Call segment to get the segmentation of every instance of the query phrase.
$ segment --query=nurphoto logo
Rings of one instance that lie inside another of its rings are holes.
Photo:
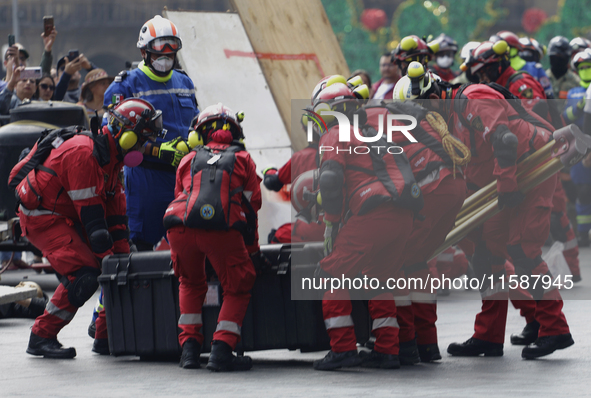
[[[381,145],[363,146],[355,146],[344,148],[323,145],[319,147],[319,153],[328,152],[328,151],[345,152],[352,154],[367,154],[373,149],[379,153],[382,150],[391,154],[399,154],[403,153],[403,148],[396,145],[392,138],[394,132],[400,132],[411,142],[416,143],[417,141],[409,131],[414,129],[417,125],[416,118],[410,115],[396,114],[388,114],[386,120],[386,131],[384,132],[384,114],[378,115],[378,122],[379,128],[374,135],[365,135],[360,132],[359,125],[359,114],[353,114],[353,134],[358,141],[365,143],[377,143]],[[307,138],[308,142],[313,142],[313,128],[314,123],[320,131],[329,132],[325,119],[334,120],[338,121],[339,137],[339,142],[351,142],[351,124],[349,118],[343,113],[334,111],[322,110],[319,114],[310,110],[304,110],[308,113],[307,118]],[[411,122],[407,125],[393,125],[394,120]],[[384,133],[386,140],[384,141]]]

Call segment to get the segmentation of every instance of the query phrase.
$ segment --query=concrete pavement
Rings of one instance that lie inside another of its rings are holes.
[[[591,249],[581,249],[582,280],[570,292],[562,292],[565,299],[565,311],[576,345],[539,360],[527,361],[521,359],[521,347],[510,346],[509,335],[522,329],[525,323],[516,311],[510,306],[504,356],[497,358],[458,358],[448,356],[445,352],[449,343],[469,339],[473,330],[474,316],[481,306],[476,292],[453,291],[450,298],[439,302],[439,344],[444,359],[437,364],[422,364],[391,371],[354,368],[332,372],[320,372],[312,370],[312,361],[324,356],[325,352],[303,353],[278,350],[249,353],[255,359],[252,371],[215,374],[205,369],[187,370],[179,368],[177,362],[144,362],[135,357],[106,357],[91,353],[92,341],[86,333],[97,294],[82,307],[70,325],[60,333],[59,340],[66,346],[75,346],[78,354],[74,360],[53,360],[30,356],[25,352],[33,319],[0,319],[0,397],[166,397],[170,396],[257,397],[297,397],[336,396],[340,397],[425,396],[453,397],[468,396],[502,397],[507,396],[591,396],[591,301],[579,299],[591,297]],[[36,274],[32,271],[8,271],[2,275],[1,284],[14,286],[25,277],[38,283],[50,294],[59,284],[54,275]]]

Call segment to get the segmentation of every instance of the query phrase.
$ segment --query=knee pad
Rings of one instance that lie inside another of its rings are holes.
[[[71,304],[79,308],[83,306],[92,296],[95,293],[99,286],[98,279],[97,279],[101,272],[101,270],[97,268],[87,266],[82,268],[72,275],[76,278],[71,282],[65,275],[61,281],[68,292],[68,299]]]
[[[553,239],[564,243],[568,240],[566,235],[566,231],[564,227],[563,228],[561,224],[561,220],[563,213],[561,212],[551,213],[551,218],[550,231]]]
[[[577,200],[579,204],[584,205],[590,205],[591,203],[591,184],[577,184]]]

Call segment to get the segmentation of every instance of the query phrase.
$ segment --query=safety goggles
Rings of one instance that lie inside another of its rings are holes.
[[[39,87],[44,90],[49,90],[53,91],[55,90],[55,86],[54,85],[44,84],[40,84]]]
[[[163,129],[162,118],[162,112],[159,110],[154,111],[144,110],[139,121],[138,121],[133,130],[137,135],[147,139],[151,137],[165,137],[167,130]],[[115,110],[108,110],[113,117],[123,129],[127,129],[134,124],[127,118]]]
[[[175,52],[181,49],[182,45],[181,40],[175,37],[168,37],[166,38],[158,38],[154,40],[149,43],[149,47],[152,51],[160,53],[166,53]]]

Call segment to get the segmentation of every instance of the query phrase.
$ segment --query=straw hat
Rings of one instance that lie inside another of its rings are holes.
[[[81,92],[80,96],[83,100],[86,96],[86,92],[97,82],[101,80],[108,80],[109,85],[114,79],[114,77],[108,76],[107,72],[104,69],[99,68],[89,71],[85,78],[84,82],[81,87]]]

